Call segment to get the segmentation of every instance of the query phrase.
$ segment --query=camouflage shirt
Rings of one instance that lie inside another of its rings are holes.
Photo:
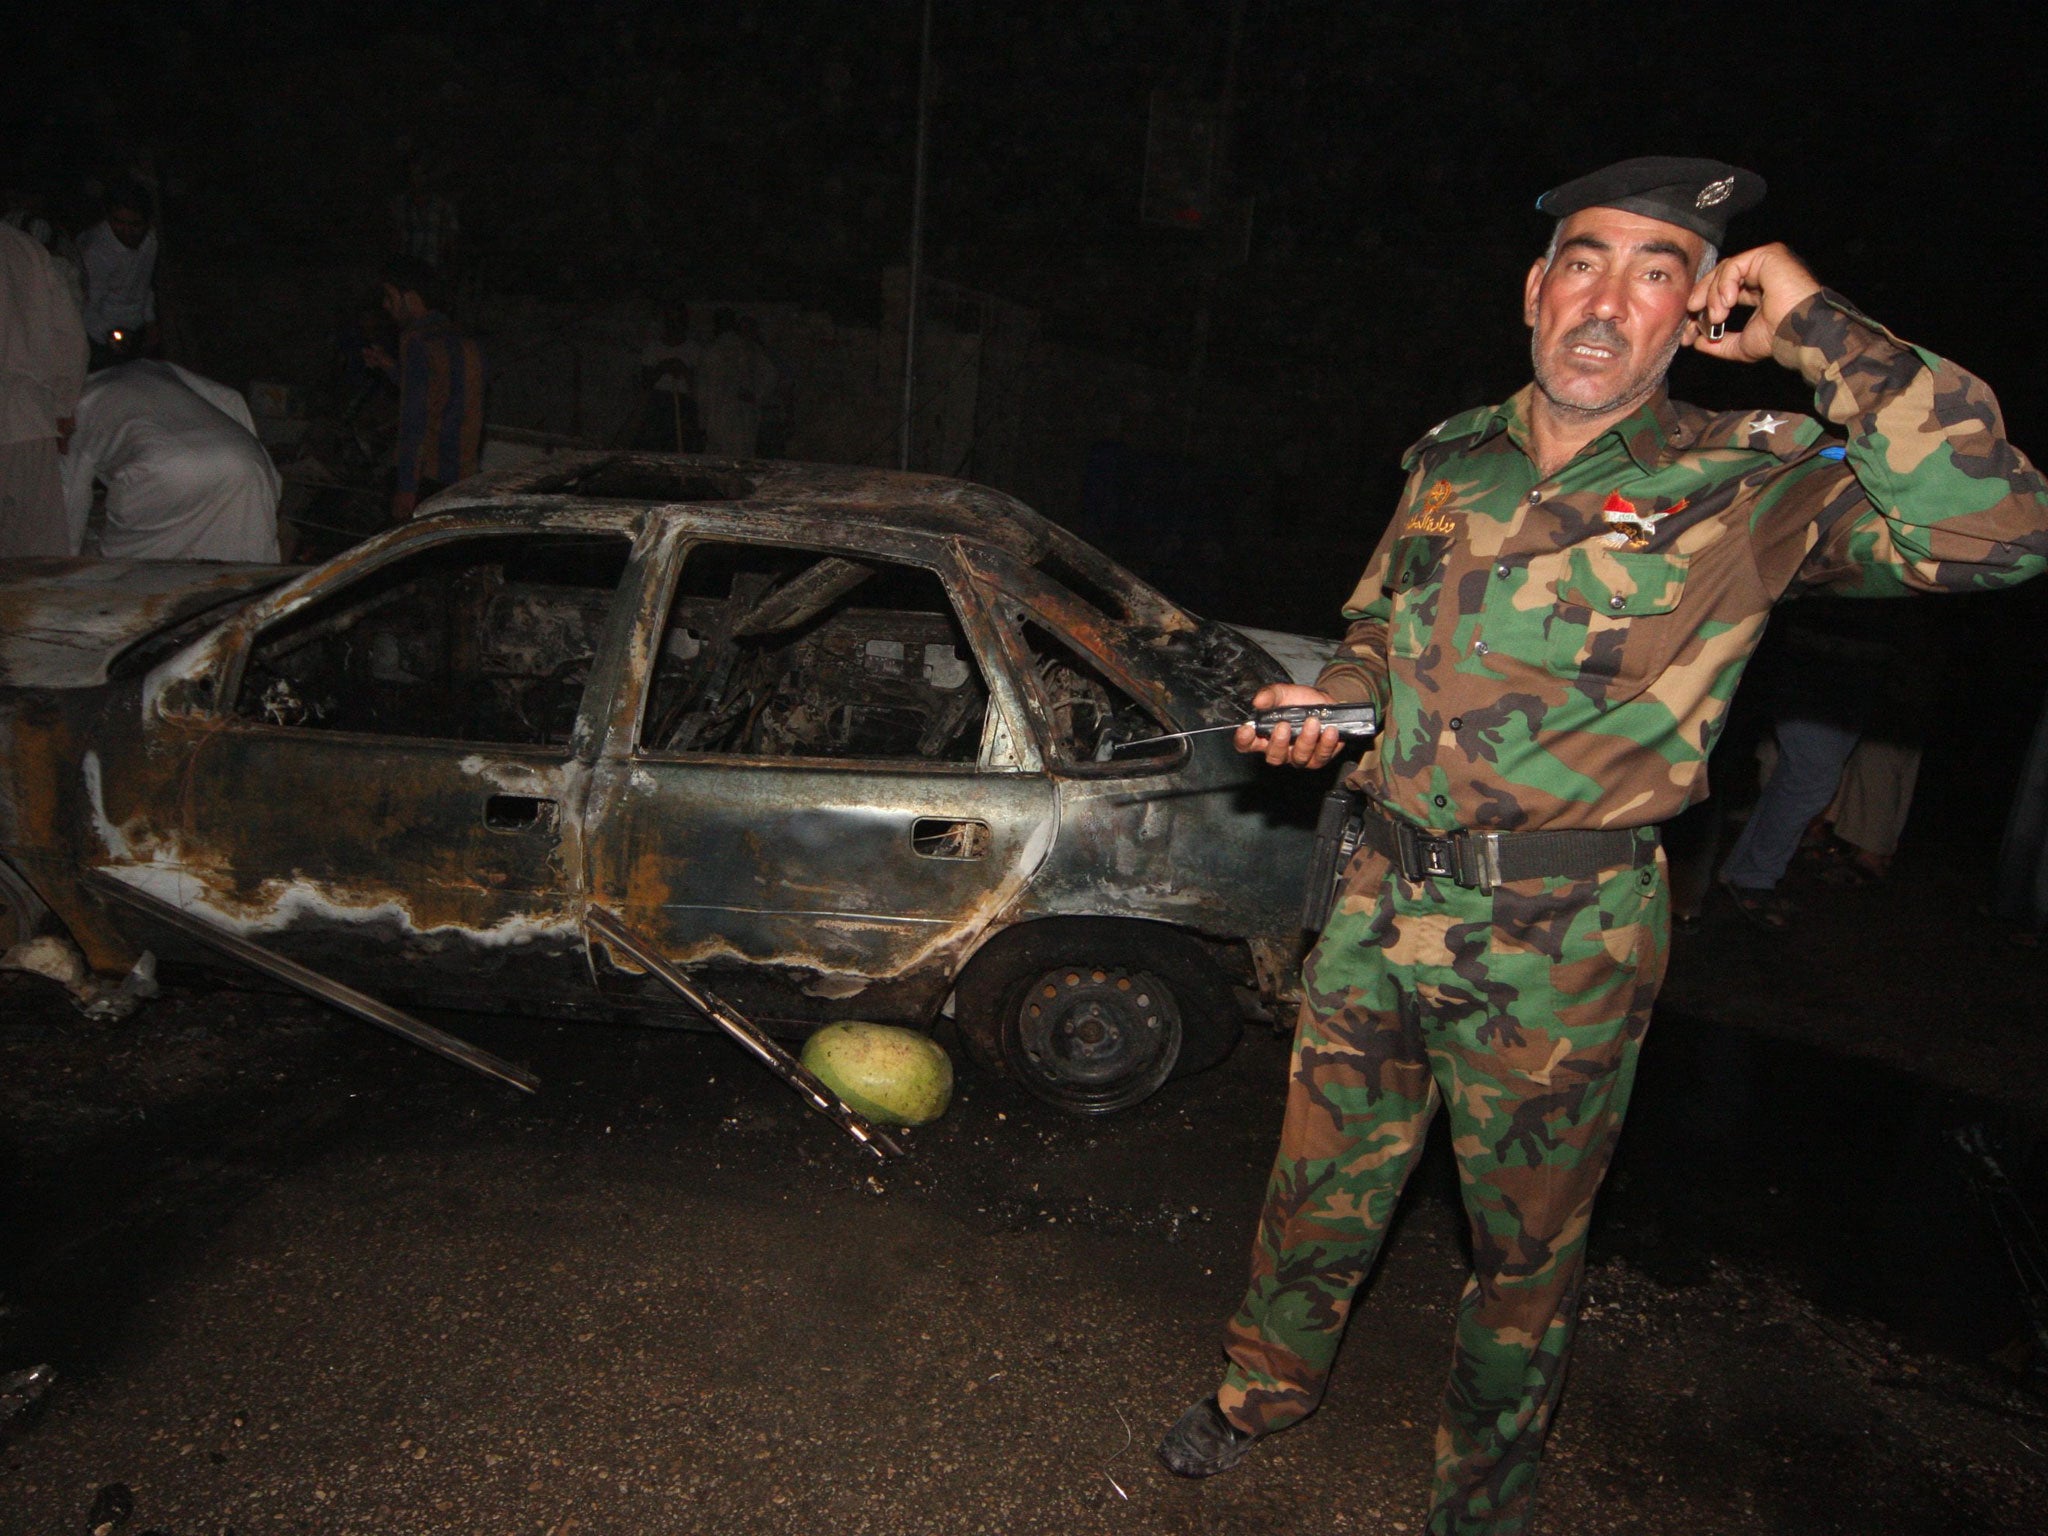
[[[1534,829],[1644,825],[1664,821],[1706,793],[1705,762],[1773,603],[1794,584],[1858,596],[1987,589],[2023,580],[2048,566],[2048,484],[2007,439],[1992,392],[1954,364],[1904,343],[1825,290],[1785,317],[1775,341],[1776,359],[1805,376],[1823,418],[1756,412],[1716,414],[1658,396],[1545,478],[1528,452],[1529,386],[1504,404],[1451,417],[1407,453],[1404,498],[1345,612],[1352,625],[1318,685],[1342,701],[1380,703],[1387,729],[1352,779],[1398,814],[1433,828]]]

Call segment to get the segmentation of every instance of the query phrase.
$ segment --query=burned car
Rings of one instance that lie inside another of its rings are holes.
[[[1312,672],[1328,643],[1237,630],[1187,613],[1071,534],[998,492],[956,481],[873,470],[591,454],[470,481],[434,500],[427,514],[313,568],[20,561],[0,583],[0,895],[16,938],[61,925],[98,974],[125,974],[146,950],[187,961],[205,952],[99,889],[108,877],[366,993],[432,1006],[678,1023],[683,1009],[640,965],[590,933],[584,915],[601,908],[778,1034],[852,1018],[934,1027],[949,1010],[972,1057],[1051,1101],[1082,1112],[1121,1108],[1230,1051],[1249,1005],[1274,1009],[1294,977],[1315,790],[1237,756],[1224,732],[1173,740],[1168,734],[1238,720],[1260,685]]]

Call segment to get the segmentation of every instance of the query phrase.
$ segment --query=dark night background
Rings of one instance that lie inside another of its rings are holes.
[[[713,1530],[1288,1532],[1416,1529],[1462,1256],[1456,1170],[1439,1141],[1357,1318],[1326,1413],[1228,1479],[1185,1485],[1150,1464],[1156,1435],[1213,1376],[1215,1324],[1237,1300],[1287,1056],[1282,1036],[1254,1029],[1230,1061],[1110,1120],[1078,1120],[974,1072],[888,1181],[722,1038],[464,1015],[457,1030],[537,1068],[548,1092],[526,1104],[315,1005],[194,973],[129,1025],[89,1026],[40,978],[0,977],[0,1365],[54,1361],[59,1381],[33,1430],[0,1444],[0,1536],[89,1527],[117,1487],[147,1532]],[[1205,615],[1326,635],[1393,507],[1400,452],[1437,422],[1527,381],[1520,285],[1550,233],[1534,197],[1601,164],[1640,154],[1712,155],[1758,170],[1772,190],[1730,243],[1784,240],[1878,320],[1991,382],[2016,444],[2045,461],[2043,26],[2018,4],[1663,5],[1635,0],[935,0],[926,253],[933,376],[980,337],[945,329],[971,311],[1013,324],[1005,437],[933,468],[989,481],[1066,523]],[[804,370],[791,455],[891,465],[912,178],[921,0],[73,1],[6,28],[0,183],[37,190],[73,232],[100,217],[95,188],[145,165],[162,193],[161,297],[171,358],[228,383],[286,382],[335,419],[337,330],[372,303],[410,157],[461,210],[456,315],[491,355],[490,422],[601,442],[661,302],[746,306]],[[1587,1326],[1544,1479],[1548,1531],[1778,1536],[2048,1530],[2042,1404],[2012,1374],[2048,1358],[1976,1174],[1958,1178],[1950,1133],[1978,1121],[2010,1152],[2005,1214],[2048,1213],[2042,956],[1984,913],[2019,762],[2048,688],[2048,579],[2009,592],[1923,601],[1943,657],[1912,817],[1892,876],[1863,890],[1798,885],[1799,925],[1765,934],[1720,900],[1680,929],[1626,1140],[1594,1226]],[[1232,104],[1223,198],[1252,201],[1248,250],[1139,221],[1153,92]],[[1716,796],[1670,829],[1674,863],[1705,872],[1726,809],[1741,806],[1784,626],[1773,622],[1713,763]],[[1710,407],[1812,408],[1796,376],[1681,358],[1672,393]],[[1148,528],[1100,517],[1083,484],[1104,446],[1145,465],[1163,512]]]
[[[1224,617],[1333,632],[1335,611],[1389,509],[1400,449],[1450,412],[1507,394],[1527,377],[1518,282],[1548,232],[1530,205],[1542,188],[1631,153],[1707,153],[1761,170],[1772,193],[1739,236],[1789,240],[1823,277],[1903,335],[1963,362],[1998,388],[2014,440],[2038,453],[2048,436],[2048,399],[2036,350],[2043,197],[2029,174],[2041,147],[2039,27],[2022,7],[1823,5],[1740,10],[1602,3],[1382,4],[1243,0],[1225,193],[1254,200],[1249,260],[1216,273],[1204,385],[1258,399],[1294,447],[1292,480],[1276,494],[1274,434],[1209,430],[1147,443],[1226,489],[1188,513],[1211,524],[1175,560],[1075,517],[1077,475],[1064,464],[1010,487],[1072,521],[1193,605]],[[612,0],[283,7],[217,1],[86,5],[49,12],[17,37],[6,144],[9,169],[89,217],[82,186],[148,154],[164,186],[163,280],[186,361],[235,383],[317,373],[323,329],[375,271],[407,153],[423,154],[462,213],[470,290],[596,305],[669,293],[802,305],[852,325],[880,320],[882,269],[904,259],[909,215],[919,8],[914,0],[699,4]],[[1149,93],[1160,87],[1211,99],[1225,92],[1235,0],[943,0],[936,6],[927,271],[1035,311],[1042,334],[1095,357],[1187,377],[1211,258],[1200,236],[1138,222]],[[1969,735],[1975,815],[1988,833],[2048,670],[2035,639],[2048,606],[2034,591],[1953,604],[1954,728]],[[1673,392],[1705,404],[1806,406],[1795,378],[1684,359]],[[1115,417],[1073,431],[1116,437]]]
[[[1525,379],[1517,281],[1547,230],[1528,205],[1542,188],[1625,153],[1709,153],[1762,170],[1773,192],[1742,233],[1787,240],[1870,311],[1994,379],[2022,442],[2043,411],[2029,323],[2044,214],[2023,170],[2040,149],[2039,64],[2018,7],[1781,6],[1776,38],[1712,36],[1706,15],[1686,8],[1587,3],[1382,5],[1251,0],[1239,58],[1233,189],[1256,199],[1252,260],[1223,278],[1213,348],[1215,369],[1318,402],[1340,395],[1372,419],[1375,465],[1446,412],[1507,392]],[[52,12],[19,38],[8,139],[16,170],[64,188],[149,145],[164,168],[174,265],[280,269],[356,250],[371,270],[408,145],[444,165],[474,256],[492,284],[585,295],[670,283],[857,312],[875,307],[877,269],[903,257],[908,213],[918,12],[913,1],[699,4],[606,0],[280,7],[217,0],[190,5],[99,4]],[[1185,363],[1201,265],[1193,239],[1137,223],[1148,92],[1158,86],[1220,92],[1232,0],[1136,0],[1092,5],[942,0],[937,9],[929,249],[933,272],[1042,309],[1052,330],[1169,368]],[[1704,369],[1682,381],[1688,396],[1755,401],[1758,378],[1710,379]]]

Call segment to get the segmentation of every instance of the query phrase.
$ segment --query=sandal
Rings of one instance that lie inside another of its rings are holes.
[[[1719,885],[1739,915],[1752,925],[1771,932],[1783,932],[1791,926],[1792,908],[1789,900],[1772,889],[1742,887],[1720,880]]]

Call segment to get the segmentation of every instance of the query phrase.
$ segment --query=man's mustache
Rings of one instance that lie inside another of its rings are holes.
[[[1595,317],[1583,322],[1566,333],[1561,339],[1560,345],[1566,347],[1582,344],[1603,345],[1619,354],[1629,351],[1629,346],[1616,322]]]

